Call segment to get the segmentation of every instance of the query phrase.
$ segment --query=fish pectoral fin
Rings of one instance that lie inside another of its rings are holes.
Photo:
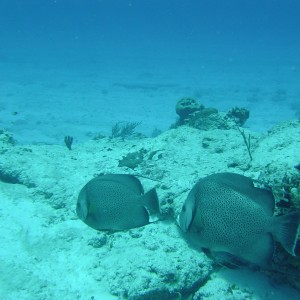
[[[268,190],[259,188],[253,188],[252,195],[251,199],[263,208],[265,212],[268,216],[273,216],[274,212],[275,204],[275,200],[272,192]]]
[[[209,248],[201,247],[201,249],[206,256],[211,259],[214,259],[214,256]]]
[[[140,181],[134,175],[126,174],[106,174],[98,177],[101,180],[112,181],[112,182],[120,184],[129,188],[133,191],[138,194],[143,194],[144,192],[144,190]]]
[[[241,258],[231,254],[227,252],[222,251],[220,252],[212,252],[211,254],[214,260],[218,265],[231,269],[236,269],[241,267],[245,265],[247,262]]]

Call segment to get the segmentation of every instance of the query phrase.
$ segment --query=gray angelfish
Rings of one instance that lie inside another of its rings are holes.
[[[123,230],[143,226],[149,223],[149,219],[150,213],[159,214],[159,204],[157,194],[155,188],[152,189],[145,194],[142,186],[139,180],[134,175],[118,174],[107,174],[95,178],[89,181],[81,190],[78,197],[76,211],[79,218],[85,223],[91,227],[98,230],[109,230],[114,231]]]
[[[296,211],[282,216],[274,217],[275,200],[271,191],[254,187],[253,181],[251,179],[241,175],[230,173],[218,173],[206,177],[200,180],[191,190],[184,204],[181,212],[179,216],[179,224],[182,230],[186,233],[188,238],[199,246],[215,252],[226,252],[256,264],[266,266],[271,261],[274,251],[274,241],[278,241],[290,255],[295,255],[295,250],[300,220],[300,212]]]

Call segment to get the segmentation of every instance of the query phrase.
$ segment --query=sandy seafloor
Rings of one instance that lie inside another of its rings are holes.
[[[167,54],[154,52],[145,56],[139,52],[139,43],[131,45],[132,49],[129,54],[110,52],[110,50],[94,44],[94,52],[84,52],[80,55],[59,51],[45,52],[44,48],[26,51],[26,47],[20,55],[14,48],[0,54],[0,126],[14,133],[15,138],[22,143],[62,143],[64,135],[71,135],[78,141],[85,141],[98,134],[109,135],[113,124],[119,121],[127,122],[132,121],[140,122],[139,131],[150,136],[155,128],[165,132],[175,120],[175,104],[182,97],[194,97],[206,107],[213,107],[225,112],[235,106],[248,108],[251,115],[245,126],[257,132],[265,132],[279,122],[300,117],[300,68],[297,51],[280,50],[272,46],[262,50],[258,55],[250,45],[229,48],[216,46],[211,48],[203,46],[192,54],[188,46],[181,45],[176,52]],[[155,49],[152,45],[151,52]]]
[[[217,267],[205,254],[190,247],[182,237],[176,224],[172,220],[156,222],[143,227],[123,232],[109,233],[95,231],[79,220],[75,213],[76,200],[80,190],[85,183],[99,173],[122,173],[139,174],[158,181],[140,178],[146,191],[156,185],[162,210],[177,216],[189,190],[198,179],[215,172],[231,171],[255,178],[280,179],[287,173],[296,173],[294,166],[300,163],[300,121],[281,123],[266,133],[251,132],[253,161],[249,164],[248,154],[239,132],[235,129],[202,131],[184,126],[169,130],[154,138],[144,138],[125,140],[104,138],[75,144],[70,152],[64,145],[26,144],[13,144],[9,133],[3,131],[0,136],[0,172],[1,176],[0,239],[0,299],[22,299],[221,299],[300,299],[300,292],[284,281],[275,280],[264,272],[244,267],[233,269]],[[134,170],[118,166],[123,156],[144,149],[144,158]],[[202,145],[203,138],[209,139],[209,145]]]

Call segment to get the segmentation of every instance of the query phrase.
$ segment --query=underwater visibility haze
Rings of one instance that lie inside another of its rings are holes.
[[[284,1],[269,0],[257,1],[182,0],[162,1],[127,1],[123,0],[105,1],[87,0],[28,1],[2,0],[0,10],[0,31],[1,45],[0,56],[2,85],[1,90],[1,123],[14,132],[20,142],[55,142],[61,138],[62,130],[84,141],[88,135],[97,133],[108,134],[112,125],[118,121],[143,121],[139,130],[149,135],[155,127],[165,131],[175,118],[174,105],[182,97],[194,97],[207,106],[214,106],[224,112],[235,106],[247,107],[252,113],[247,125],[257,131],[264,131],[281,121],[299,116],[299,57],[300,49],[299,2],[290,0]]]
[[[133,300],[174,299],[300,299],[300,256],[299,236],[300,182],[300,2],[296,0],[19,0],[0,0],[0,223],[0,299],[128,299]]]

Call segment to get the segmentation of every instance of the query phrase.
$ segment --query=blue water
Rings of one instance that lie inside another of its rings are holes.
[[[174,0],[170,1],[148,0],[131,1],[119,0],[88,1],[70,0],[44,1],[38,0],[1,0],[0,5],[0,126],[9,129],[20,142],[57,142],[66,134],[76,135],[79,140],[84,140],[96,133],[110,134],[111,125],[118,121],[143,121],[140,130],[149,135],[155,127],[165,131],[176,118],[174,107],[177,100],[184,96],[195,97],[204,104],[225,111],[234,106],[241,106],[250,109],[251,116],[247,124],[250,129],[263,132],[280,121],[300,117],[300,2],[291,0],[284,1],[266,0],[248,1],[234,0]]]
[[[197,176],[223,168],[231,162],[238,162],[238,168],[225,170],[240,172],[246,169],[243,156],[234,158],[236,141],[228,141],[233,150],[226,162],[214,160],[220,147],[193,156],[188,146],[179,149],[178,157],[170,155],[176,147],[174,141],[187,142],[182,132],[175,138],[165,153],[156,140],[147,161],[135,170],[117,167],[123,155],[146,148],[146,141],[127,143],[103,140],[96,146],[78,147],[79,143],[87,141],[99,134],[110,135],[112,126],[118,121],[141,122],[137,130],[150,137],[154,129],[166,130],[176,121],[175,104],[182,97],[193,97],[207,107],[213,107],[225,112],[236,105],[250,110],[250,117],[244,126],[251,131],[263,133],[282,121],[300,119],[300,0],[0,0],[0,127],[9,130],[18,143],[59,144],[63,147],[16,147],[9,145],[1,150],[0,165],[0,177],[6,181],[16,178],[20,184],[1,183],[1,237],[5,246],[0,248],[2,273],[0,283],[0,294],[9,293],[9,299],[109,299],[91,296],[101,294],[103,275],[107,275],[109,288],[117,295],[122,288],[138,292],[145,287],[135,276],[134,267],[146,271],[146,280],[159,275],[158,282],[169,289],[187,289],[180,282],[192,283],[183,276],[177,283],[174,274],[195,276],[193,272],[202,272],[205,266],[190,258],[195,252],[187,252],[184,257],[181,236],[166,228],[175,225],[166,223],[161,227],[128,233],[129,241],[126,235],[87,231],[87,236],[75,214],[76,201],[83,182],[102,172],[120,173],[132,171],[144,178],[163,178],[158,187],[160,201],[175,210]],[[258,149],[253,166],[247,165],[247,173],[257,177],[259,172],[280,182],[282,169],[288,174],[299,163],[296,148],[292,152],[291,147],[296,144],[297,134],[286,135],[284,128],[275,143],[276,132]],[[247,295],[262,295],[263,299],[299,299],[299,290],[293,290],[281,277],[276,281],[255,270],[225,269],[218,275],[224,285],[229,284],[228,293],[243,291]],[[74,137],[74,151],[69,152],[63,143],[66,135]],[[212,283],[203,283],[205,291],[217,294],[218,288],[212,277]],[[156,244],[162,246],[158,253],[152,246]],[[271,155],[274,162],[266,161],[265,155]],[[185,261],[195,267],[192,273]],[[98,248],[102,238],[105,244],[102,249]],[[150,264],[159,266],[157,274]],[[151,181],[149,189],[158,183]],[[130,264],[127,271],[127,253]],[[153,292],[157,287],[151,282]]]

